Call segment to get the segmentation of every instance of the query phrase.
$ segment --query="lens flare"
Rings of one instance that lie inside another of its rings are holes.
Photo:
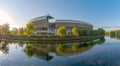
[[[15,27],[16,27],[16,26],[13,19],[9,17],[9,16],[5,11],[1,10],[0,11],[0,25],[7,23],[10,25],[10,28]]]

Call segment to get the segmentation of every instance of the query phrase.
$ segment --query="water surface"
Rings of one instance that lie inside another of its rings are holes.
[[[82,42],[64,43],[49,43],[31,42],[24,42],[20,41],[14,42],[5,42],[1,41],[0,46],[0,66],[91,66],[120,66],[120,40],[108,38],[104,38],[106,39],[93,41]]]

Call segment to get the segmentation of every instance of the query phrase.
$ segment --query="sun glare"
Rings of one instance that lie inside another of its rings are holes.
[[[14,22],[15,21],[11,19],[7,13],[1,10],[0,11],[0,25],[7,23],[11,24],[10,25],[10,27],[14,27],[15,26]]]

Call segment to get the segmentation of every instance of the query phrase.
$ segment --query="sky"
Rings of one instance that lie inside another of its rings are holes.
[[[8,22],[12,24],[11,27],[24,27],[29,20],[33,18],[45,15],[49,15],[48,14],[54,17],[54,20],[59,19],[65,19],[76,20],[85,21],[90,23],[93,24],[94,28],[104,27],[109,26],[120,26],[120,0],[0,0],[0,10],[9,16],[9,19],[11,19],[11,22]]]

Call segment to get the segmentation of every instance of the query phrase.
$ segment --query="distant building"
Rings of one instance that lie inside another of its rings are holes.
[[[36,34],[55,34],[58,32],[56,31],[57,29],[58,28],[62,26],[63,26],[67,28],[67,33],[71,32],[71,29],[75,27],[78,28],[92,29],[93,29],[93,25],[87,22],[80,21],[74,20],[64,20],[60,19],[62,20],[57,20],[54,22],[49,22],[49,19],[53,19],[53,17],[49,15],[45,15],[47,16],[43,16],[31,19],[32,20],[29,20],[31,23],[32,21],[35,26],[33,33]]]

